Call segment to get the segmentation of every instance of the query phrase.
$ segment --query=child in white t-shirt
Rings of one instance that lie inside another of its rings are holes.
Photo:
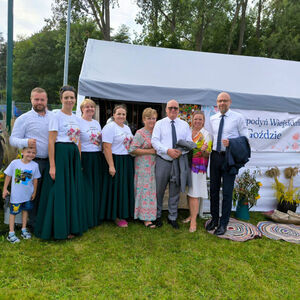
[[[7,188],[12,178],[11,186],[10,205],[9,228],[9,233],[7,240],[13,243],[21,242],[14,232],[15,216],[21,212],[22,212],[22,229],[21,236],[25,239],[30,239],[31,235],[27,228],[28,211],[32,209],[33,205],[32,201],[36,195],[38,178],[41,177],[37,163],[31,160],[35,159],[36,152],[35,148],[24,147],[22,151],[23,158],[19,159],[13,160],[5,170],[6,177],[4,183],[2,198],[4,198],[10,194]]]

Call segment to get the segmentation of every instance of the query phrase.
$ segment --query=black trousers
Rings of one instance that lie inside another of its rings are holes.
[[[222,211],[222,215],[220,219],[220,225],[227,226],[230,216],[232,205],[232,196],[234,185],[236,175],[229,174],[229,173],[223,170],[223,165],[225,161],[225,152],[220,152],[212,151],[211,155],[210,166],[210,208],[213,220],[218,221],[219,219],[219,207],[220,199],[219,195],[221,184],[221,179],[223,179],[222,191],[223,193]]]
[[[29,218],[28,225],[34,228],[36,219],[37,212],[38,210],[39,202],[41,191],[42,184],[45,174],[44,174],[46,169],[49,165],[49,161],[47,157],[47,159],[42,159],[36,158],[32,161],[34,161],[39,164],[39,169],[41,176],[38,180],[37,191],[35,199],[33,201],[33,207],[31,211],[29,211]]]

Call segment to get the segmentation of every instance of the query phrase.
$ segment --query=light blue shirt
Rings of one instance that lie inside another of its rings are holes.
[[[153,130],[151,142],[153,147],[156,151],[159,156],[166,160],[172,161],[173,160],[167,153],[168,149],[172,149],[173,147],[172,135],[171,120],[168,116],[163,119],[157,121]],[[178,118],[175,118],[174,122],[176,133],[177,141],[181,140],[192,141],[191,131],[189,127],[188,123]]]
[[[222,134],[221,140],[225,139],[236,138],[242,136],[244,136],[248,138],[248,131],[246,125],[245,119],[244,118],[240,113],[236,112],[233,111],[229,109],[225,114],[224,120],[224,124]],[[217,139],[220,121],[221,121],[221,114],[219,111],[218,113],[210,117],[210,123],[208,127],[208,128],[210,132],[213,137],[213,150],[216,150],[217,146]],[[222,142],[221,144],[221,151],[225,151],[226,150]]]
[[[41,115],[36,112],[32,109],[18,117],[16,120],[9,140],[11,145],[15,147],[20,148],[28,147],[28,139],[36,139],[36,150],[37,152],[36,157],[41,158],[48,158],[48,140],[49,132],[48,134],[49,121],[52,113],[47,110],[45,115]]]

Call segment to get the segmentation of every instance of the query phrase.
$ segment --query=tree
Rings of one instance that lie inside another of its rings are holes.
[[[97,25],[99,30],[102,34],[102,38],[105,40],[111,40],[110,14],[110,8],[118,5],[118,0],[72,0],[72,17],[73,21],[78,21],[84,18],[88,20],[93,20]],[[61,22],[65,23],[65,20],[67,12],[67,8],[68,0],[55,0],[55,3],[52,8],[53,16],[48,22],[49,26],[52,28]]]
[[[131,42],[129,30],[129,27],[123,24],[118,28],[118,31],[113,35],[112,40],[116,42],[125,43],[129,43]]]
[[[256,30],[256,35],[257,39],[260,39],[261,31],[261,17],[264,1],[265,0],[259,0],[257,4],[257,8],[258,12],[257,13]]]
[[[15,45],[14,54],[15,58],[14,63],[14,90],[13,92],[15,101],[23,101],[29,97],[32,88],[38,86],[45,88],[48,94],[49,103],[59,102],[58,91],[63,82],[63,71],[65,43],[65,26],[54,30],[45,29],[29,38],[18,41]],[[94,23],[85,22],[71,24],[69,63],[69,78],[68,83],[76,87],[78,83],[78,80],[83,59],[86,42],[89,37],[93,38],[101,36]]]
[[[55,91],[57,91],[59,87],[59,79],[57,75],[57,63],[60,58],[58,54],[57,41],[56,39],[57,31],[46,31],[38,33],[27,39],[16,42],[14,50],[14,66],[13,70],[14,82],[13,96],[16,101],[25,102],[29,98],[31,89],[37,86],[45,88],[48,93],[49,102],[52,102],[56,97]],[[63,52],[60,50],[62,59],[63,61]]]
[[[242,11],[240,23],[239,40],[237,52],[237,54],[241,55],[242,49],[244,39],[246,23],[246,12],[247,8],[248,0],[242,0],[241,4],[242,8]]]
[[[191,3],[189,15],[191,16],[190,20],[185,27],[188,30],[185,35],[187,36],[189,35],[188,31],[190,31],[191,41],[193,45],[191,48],[197,51],[201,51],[209,45],[204,46],[204,40],[207,32],[215,34],[226,23],[225,21],[230,8],[229,2],[224,0],[191,0],[190,3]]]
[[[136,19],[139,24],[143,25],[143,36],[142,43],[153,46],[157,46],[173,48],[181,48],[182,31],[182,27],[186,14],[188,3],[182,0],[137,0],[137,4],[140,9],[140,11]]]
[[[272,0],[265,4],[263,11],[261,31],[261,49],[260,56],[270,57],[283,59],[300,61],[300,10],[300,1],[294,0],[286,0],[284,1]]]
[[[231,7],[230,0],[164,0],[160,1],[156,0],[137,0],[137,5],[141,9],[136,19],[137,22],[143,25],[143,34],[142,43],[151,45],[174,48],[181,48],[201,51],[206,48],[210,48],[212,44],[204,44],[206,33],[217,32],[221,26],[223,31],[224,24],[227,25],[226,21],[228,13]],[[208,41],[212,40],[209,36]]]
[[[231,53],[231,49],[233,40],[233,36],[234,32],[236,29],[236,24],[239,16],[241,3],[241,0],[236,0],[236,6],[234,16],[232,20],[230,30],[229,37],[228,41],[227,54]]]

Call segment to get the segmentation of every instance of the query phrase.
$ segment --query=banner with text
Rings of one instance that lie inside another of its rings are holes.
[[[248,128],[249,139],[252,151],[256,151],[293,152],[300,152],[300,115],[296,114],[262,111],[248,110],[232,109],[243,115],[245,119],[247,128]]]
[[[244,116],[248,130],[249,139],[252,151],[261,152],[265,151],[280,152],[300,152],[300,115],[298,114],[283,113],[266,111],[231,109],[240,113]],[[209,117],[218,112],[217,107],[209,106],[201,106],[205,114],[205,126],[209,129]]]

